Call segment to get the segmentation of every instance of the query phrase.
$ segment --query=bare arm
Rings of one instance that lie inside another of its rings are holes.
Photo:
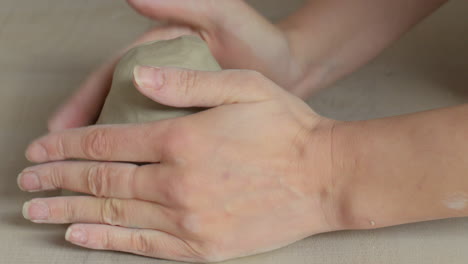
[[[333,188],[340,194],[337,198],[340,204],[338,212],[344,228],[357,229],[379,227],[444,218],[468,216],[468,121],[468,104],[456,107],[436,110],[401,116],[375,120],[344,123],[337,123],[333,133],[333,142],[334,178],[336,183]]]
[[[337,0],[313,0],[307,2],[304,7],[283,21],[279,25],[288,36],[292,53],[297,60],[301,68],[304,72],[303,77],[294,88],[294,92],[304,97],[352,72],[373,58],[414,25],[442,5],[447,0],[351,0],[347,1]]]

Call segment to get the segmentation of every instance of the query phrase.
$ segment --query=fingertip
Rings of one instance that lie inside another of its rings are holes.
[[[31,162],[39,163],[46,162],[48,159],[48,155],[46,150],[42,145],[37,142],[34,142],[30,144],[26,150],[25,155],[26,159]]]
[[[88,241],[88,233],[82,226],[74,224],[74,225],[69,226],[65,234],[65,240],[77,245],[83,245],[87,243]]]
[[[146,95],[150,95],[154,92],[158,91],[164,86],[165,80],[164,76],[161,70],[161,68],[141,65],[134,66],[133,77],[134,83],[138,90]]]
[[[25,219],[30,220],[29,213],[30,201],[26,202],[23,205],[22,210],[22,214]]]
[[[39,177],[35,172],[31,171],[22,171],[17,177],[17,183],[19,188],[23,191],[31,192],[35,192],[41,190],[41,183]]]
[[[70,239],[72,230],[71,226],[69,226],[66,231],[65,236],[65,240],[71,242]]]
[[[21,179],[22,181],[21,177],[22,179],[22,173],[20,173],[17,177],[17,184],[18,188],[22,191],[26,191],[22,186]]]

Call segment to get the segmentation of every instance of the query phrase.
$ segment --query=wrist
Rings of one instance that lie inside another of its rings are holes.
[[[464,207],[466,197],[458,195],[460,191],[466,189],[466,157],[461,150],[467,144],[465,139],[454,137],[446,137],[446,135],[455,135],[463,130],[463,119],[466,110],[462,108],[430,111],[402,116],[364,121],[344,122],[335,127],[332,140],[333,150],[331,167],[334,172],[330,174],[334,182],[333,187],[336,194],[336,204],[339,226],[343,229],[370,229],[401,224],[451,217],[465,216],[467,211],[451,208],[453,201],[461,201]]]
[[[314,230],[311,230],[311,234],[348,229],[350,225],[348,213],[350,214],[347,203],[347,190],[345,178],[353,173],[351,158],[347,156],[345,150],[348,146],[345,144],[348,137],[344,128],[347,126],[347,122],[321,118],[313,128],[309,130],[304,148],[304,154],[302,160],[303,190],[310,202],[310,221],[318,224],[317,230],[317,224],[313,226]]]
[[[358,209],[352,204],[353,198],[353,189],[355,176],[360,165],[360,155],[358,150],[357,139],[361,137],[357,132],[356,126],[360,126],[359,122],[349,122],[326,119],[321,121],[317,128],[311,131],[306,153],[306,177],[310,180],[307,185],[312,186],[319,184],[319,189],[313,187],[309,191],[309,196],[317,198],[327,227],[327,231],[333,231],[349,229],[360,229],[362,223],[356,219]],[[372,227],[372,221],[369,219],[369,227]]]
[[[399,177],[401,174],[395,166],[400,163],[395,160],[405,159],[405,154],[410,151],[399,148],[402,142],[408,142],[408,139],[394,132],[399,130],[383,119],[368,121],[342,122],[335,126],[332,138],[332,160],[331,165],[332,169],[331,178],[336,198],[336,213],[340,229],[350,230],[355,229],[371,229],[398,224],[398,217],[409,215],[402,205],[409,202],[408,198],[412,196],[411,192],[401,187],[406,181],[405,177]]]
[[[324,49],[322,49],[318,46],[309,44],[310,40],[307,38],[308,34],[301,28],[286,20],[278,24],[277,26],[282,32],[288,44],[288,50],[290,58],[290,84],[288,88],[290,92],[303,99],[306,99],[319,90],[331,83],[330,76],[331,69],[332,69],[323,56],[318,56]]]
[[[355,195],[356,185],[361,183],[356,179],[362,179],[363,175],[358,175],[364,166],[362,152],[366,147],[360,139],[362,138],[362,123],[358,121],[352,121],[350,122],[341,122],[335,126],[331,135],[332,139],[331,150],[331,168],[330,179],[335,195],[335,204],[337,220],[340,229],[344,230],[355,229],[362,229],[362,223],[358,217],[360,209],[355,205]],[[376,223],[370,219],[366,223],[368,227],[373,227]]]

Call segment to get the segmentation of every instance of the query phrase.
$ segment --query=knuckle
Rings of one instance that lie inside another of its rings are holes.
[[[129,167],[127,172],[128,178],[127,176],[127,181],[120,184],[126,184],[128,187],[129,196],[132,197],[138,197],[139,190],[137,184],[137,180],[136,182],[137,175],[139,168],[139,166],[135,165]]]
[[[204,262],[210,263],[223,261],[227,258],[223,256],[223,252],[220,248],[220,246],[215,243],[211,242],[205,242],[200,245],[198,250],[197,250],[199,258]]]
[[[259,73],[257,74],[259,75],[255,74],[256,76],[254,77],[250,77],[250,83],[258,89],[264,90],[265,84],[267,83],[264,77]]]
[[[75,221],[76,219],[77,221],[77,215],[76,210],[72,203],[68,201],[65,201],[64,206],[64,214],[65,222],[70,223]]]
[[[45,151],[46,152],[48,157],[53,159],[66,157],[67,153],[65,147],[65,140],[63,136],[59,134],[54,134],[50,139],[46,140],[41,140],[37,142]]]
[[[155,249],[151,240],[141,232],[139,231],[134,231],[131,233],[130,242],[132,247],[139,253],[146,255],[150,255],[154,253]]]
[[[66,157],[66,153],[64,139],[62,136],[57,136],[56,141],[56,147],[57,155],[61,157]]]
[[[223,252],[220,252],[219,249],[210,242],[195,240],[197,242],[184,241],[182,246],[186,249],[183,254],[179,254],[182,252],[174,252],[182,257],[191,259],[197,263],[210,263],[223,261],[227,259],[226,256],[223,256]]]
[[[238,70],[234,72],[232,78],[234,78],[238,80],[242,80],[245,84],[247,84],[251,86],[258,86],[262,83],[267,79],[263,74],[257,71],[251,70]]]
[[[107,198],[102,201],[104,202],[103,203],[101,209],[101,222],[105,224],[112,225],[117,225],[119,224],[119,220],[123,217],[122,212],[122,203],[120,200],[111,198]]]
[[[97,129],[91,129],[83,138],[82,145],[85,156],[93,159],[97,159],[108,156],[110,152],[111,145],[109,141],[108,132],[106,129],[101,128]]]
[[[185,236],[190,237],[193,241],[197,241],[197,243],[192,245],[188,243],[189,249],[190,254],[191,252],[192,257],[199,261],[206,262],[217,262],[223,260],[222,253],[223,255],[222,247],[218,245],[218,241],[212,238],[214,233],[208,229],[208,224],[203,214],[197,213],[188,213],[179,219],[178,223],[178,227]]]
[[[198,82],[198,74],[194,71],[188,70],[184,70],[179,73],[177,80],[177,85],[181,96],[188,96],[190,92],[190,90],[195,88]]]
[[[258,81],[259,80],[263,80],[267,78],[261,73],[257,71],[251,70],[246,70],[247,77],[252,80]]]
[[[116,249],[115,244],[115,239],[112,232],[113,231],[107,230],[103,232],[101,244],[102,242],[102,248],[105,249]]]
[[[247,86],[255,88],[255,91],[260,95],[264,96],[264,97],[272,94],[272,89],[273,91],[276,86],[273,82],[260,72],[256,71],[249,70],[245,70],[245,76],[244,76],[246,83]]]
[[[87,186],[90,193],[91,194],[97,197],[101,197],[106,196],[107,191],[110,178],[110,174],[108,165],[104,163],[100,163],[90,166],[88,169],[86,179],[87,177]]]
[[[63,187],[63,178],[61,174],[61,170],[56,166],[51,166],[49,174],[49,179],[50,183],[54,189],[58,189],[62,187]]]
[[[200,237],[204,235],[202,229],[203,225],[203,221],[201,215],[191,212],[187,212],[181,216],[178,223],[179,228],[185,232],[186,232],[194,236]]]

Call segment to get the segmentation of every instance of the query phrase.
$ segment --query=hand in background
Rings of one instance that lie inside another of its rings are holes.
[[[285,33],[264,18],[243,1],[233,0],[212,1],[208,0],[128,0],[129,4],[140,13],[154,20],[168,22],[168,26],[159,26],[148,32],[127,49],[142,43],[157,40],[169,39],[188,34],[196,34],[206,41],[215,57],[224,69],[250,69],[260,72],[286,89],[293,86],[300,78],[303,73],[291,54],[288,41]],[[49,130],[53,131],[89,125],[93,123],[100,111],[111,84],[113,72],[120,55],[103,65],[88,77],[78,90],[60,109],[49,121]]]

